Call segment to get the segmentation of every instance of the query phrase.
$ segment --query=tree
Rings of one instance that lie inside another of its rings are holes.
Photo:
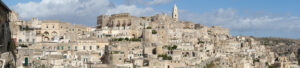
[[[175,50],[173,49],[177,49],[177,45],[173,45],[172,49]]]
[[[24,30],[28,31],[29,30],[30,30],[29,26],[26,25],[26,26]]]
[[[168,50],[173,50],[177,49],[177,45],[172,45],[174,46],[167,46]]]

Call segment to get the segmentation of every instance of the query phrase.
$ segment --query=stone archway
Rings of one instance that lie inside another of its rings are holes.
[[[153,50],[152,48],[152,54],[156,55],[157,53],[157,51],[155,47]]]
[[[56,36],[57,34],[56,30],[55,32],[54,30],[51,34],[51,35]]]
[[[133,38],[136,38],[136,35],[134,34],[132,34]]]
[[[47,31],[46,30],[43,34],[47,36],[49,35],[49,32]]]
[[[50,38],[46,36],[42,39],[45,41],[49,41],[50,39]]]

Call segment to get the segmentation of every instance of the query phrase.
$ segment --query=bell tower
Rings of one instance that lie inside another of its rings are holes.
[[[174,21],[178,21],[178,12],[176,4],[174,4],[172,15],[172,18],[176,20]]]

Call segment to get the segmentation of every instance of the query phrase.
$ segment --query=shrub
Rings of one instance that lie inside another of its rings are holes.
[[[172,45],[174,46],[167,46],[168,50],[173,50],[177,49],[177,45]]]
[[[119,38],[118,41],[123,41],[124,39],[123,38]]]
[[[149,26],[145,29],[151,29],[153,28]]]
[[[152,30],[152,34],[157,34],[157,31],[156,30]]]
[[[173,49],[177,49],[177,45],[173,45],[172,49],[175,50]]]
[[[134,38],[130,39],[130,41],[141,41],[141,39],[139,38]]]
[[[129,41],[129,38],[125,38],[126,41]]]
[[[165,55],[167,54],[161,54],[163,55],[158,55],[158,57],[162,57],[164,61],[165,60],[172,60],[172,57],[170,56]]]

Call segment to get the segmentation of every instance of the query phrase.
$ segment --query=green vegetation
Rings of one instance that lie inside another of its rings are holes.
[[[168,50],[173,50],[177,49],[177,45],[172,45],[174,46],[167,46]]]
[[[26,25],[25,30],[29,30],[30,29],[28,25],[27,27]]]
[[[268,66],[268,68],[276,68],[273,66],[268,64],[270,63],[267,62],[264,64]]]
[[[25,27],[24,27],[20,25],[19,27],[21,31],[25,30],[26,31],[32,30],[33,29],[26,25]]]
[[[206,43],[203,41],[198,41],[198,43]]]
[[[115,41],[124,41],[122,40],[127,41],[141,41],[141,38],[130,38],[132,39],[126,38],[116,38],[112,40]]]
[[[141,41],[141,38],[132,38],[128,41]]]
[[[274,66],[268,65],[268,68],[276,68]]]
[[[129,38],[125,38],[126,41],[129,41]]]
[[[118,41],[123,41],[124,38],[119,38]]]
[[[256,62],[260,62],[260,60],[259,59],[255,59],[254,58],[253,63]]]
[[[165,60],[172,60],[172,57],[171,56],[167,56],[167,54],[161,54],[163,55],[158,55],[158,57],[162,57],[164,61]]]
[[[149,26],[145,29],[151,29],[153,28]]]
[[[208,64],[203,68],[216,68],[214,66],[216,65],[212,62]]]
[[[27,45],[23,44],[19,44],[20,47],[29,47]]]
[[[119,51],[113,51],[112,54],[119,54]]]
[[[152,34],[157,34],[157,31],[156,30],[152,30]]]

